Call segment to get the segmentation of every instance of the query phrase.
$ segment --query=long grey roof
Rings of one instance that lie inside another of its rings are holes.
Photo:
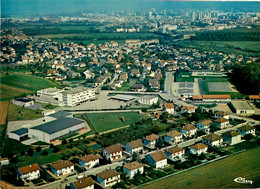
[[[9,133],[14,133],[20,136],[25,134],[28,133],[28,128],[20,128],[22,129],[15,130]]]
[[[30,129],[39,130],[49,134],[52,134],[57,132],[71,127],[79,124],[84,122],[85,121],[75,118],[64,117],[64,118],[59,119],[49,122],[42,124],[41,125],[30,128]]]
[[[47,115],[54,118],[58,118],[56,119],[64,117],[71,115],[71,113],[64,111],[59,111],[61,112],[57,112],[49,115]]]

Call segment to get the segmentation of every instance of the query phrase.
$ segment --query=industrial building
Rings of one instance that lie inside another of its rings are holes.
[[[255,114],[255,111],[250,104],[246,101],[233,101],[230,103],[231,109],[235,112],[233,113],[240,114]]]
[[[28,137],[28,128],[22,128],[14,131],[12,131],[8,133],[8,137],[16,140],[20,141],[25,138]]]

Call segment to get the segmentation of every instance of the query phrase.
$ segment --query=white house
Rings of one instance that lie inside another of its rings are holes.
[[[122,158],[122,148],[117,144],[112,146],[111,146],[104,149],[103,152],[103,156],[106,160],[110,161],[114,161],[118,159]]]
[[[57,176],[60,176],[74,172],[74,164],[71,162],[67,160],[62,161],[57,163],[55,163],[51,165],[51,169],[52,173],[53,173]]]
[[[133,154],[134,152],[137,153],[142,153],[143,151],[143,143],[141,139],[139,139],[134,141],[133,141],[126,144],[125,147],[126,151],[129,153]]]
[[[196,123],[196,125],[199,131],[200,130],[201,130],[205,132],[205,133],[209,133],[211,124],[212,124],[212,121],[208,119],[206,120],[204,120],[200,122]]]
[[[251,126],[247,125],[243,126],[242,126],[238,128],[238,132],[240,132],[243,137],[247,134],[250,134],[255,135],[255,128]]]
[[[194,113],[196,109],[194,106],[183,106],[181,109],[181,113]]]
[[[229,114],[222,111],[218,111],[214,113],[214,118],[216,119],[220,118],[224,118],[228,120],[230,116],[229,115]]]
[[[70,189],[94,189],[94,182],[91,177],[87,177],[85,178],[81,178],[76,181],[75,182],[70,184]]]
[[[230,145],[233,145],[241,142],[241,133],[233,130],[231,131],[226,132],[223,134],[223,138],[225,142],[230,143]]]
[[[138,101],[140,104],[153,105],[151,104],[156,104],[158,101],[158,96],[154,96],[147,95],[143,96],[139,98],[138,97]]]
[[[152,134],[148,136],[147,135],[144,139],[143,137],[143,142],[145,146],[152,148],[154,148],[157,140],[159,137],[157,135],[153,134]]]
[[[218,128],[222,129],[226,128],[229,124],[229,120],[224,118],[220,118],[213,121],[215,122],[215,123]]]
[[[185,151],[184,149],[177,146],[176,147],[172,147],[165,150],[164,152],[169,160],[176,161],[180,160],[184,160],[185,156]]]
[[[85,168],[86,169],[92,168],[93,167],[97,165],[99,165],[99,157],[95,155],[91,154],[84,156],[80,158],[79,159],[79,165]]]
[[[204,154],[207,153],[208,147],[208,146],[202,143],[198,143],[196,144],[195,144],[189,147],[189,150],[191,154],[197,155],[201,155],[203,152]]]
[[[202,143],[206,144],[207,145],[214,146],[218,146],[222,145],[223,141],[223,138],[218,135],[217,135],[213,133],[210,134],[202,138]]]
[[[163,138],[164,138],[164,141],[170,144],[176,144],[182,141],[182,134],[179,132],[175,130],[171,131],[165,134]]]
[[[12,104],[13,104],[24,107],[32,106],[34,103],[34,101],[32,99],[28,98],[19,98],[12,100]]]
[[[107,170],[109,171],[105,171],[97,174],[97,182],[101,184],[102,186],[106,187],[110,187],[114,185],[118,182],[120,182],[120,175],[117,171],[113,170]]]
[[[86,70],[86,71],[82,73],[85,75],[85,79],[90,79],[95,77],[95,74],[89,70]]]
[[[160,168],[164,168],[167,164],[167,156],[161,151],[156,151],[156,152],[149,154],[145,156],[145,160],[147,161],[149,165],[154,166],[155,166],[156,169]]]
[[[21,179],[28,180],[32,180],[36,179],[40,177],[40,169],[37,163],[34,164],[21,167],[17,169],[17,174]]]
[[[172,103],[165,103],[167,104],[163,104],[163,110],[167,111],[169,114],[174,114],[175,110],[174,109],[174,104]]]
[[[139,172],[141,174],[143,174],[144,170],[144,166],[141,164],[135,161],[136,162],[133,162],[123,165],[123,172],[124,172],[131,178],[132,178]]]
[[[185,137],[189,137],[194,136],[197,132],[198,129],[193,125],[191,124],[188,124],[184,125],[182,129],[180,131],[183,135]]]

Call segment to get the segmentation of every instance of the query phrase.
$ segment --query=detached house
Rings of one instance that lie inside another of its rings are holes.
[[[255,135],[255,128],[251,126],[247,125],[243,126],[242,126],[238,128],[238,132],[240,132],[243,138],[246,134],[250,134]]]
[[[157,140],[159,137],[157,135],[153,134],[152,134],[148,136],[147,136],[144,138],[143,139],[144,145],[148,147],[153,148],[155,147],[155,144]]]
[[[189,147],[190,153],[196,155],[201,155],[203,153],[205,154],[206,152],[207,154],[208,146],[202,143],[198,143]]]
[[[176,144],[182,141],[182,134],[179,132],[175,130],[171,131],[165,134],[163,138],[164,138],[164,141],[170,144]]]
[[[229,114],[226,113],[222,111],[219,111],[214,113],[214,118],[219,119],[217,118],[222,118],[229,119]]]
[[[181,113],[194,113],[196,109],[194,106],[185,106],[181,108]]]
[[[229,124],[229,120],[224,118],[221,118],[217,119],[214,121],[217,127],[221,129],[222,129],[226,128]]]
[[[200,130],[201,130],[205,132],[205,133],[209,133],[210,131],[210,127],[212,123],[212,121],[208,119],[209,120],[204,120],[200,122],[196,123],[196,125],[199,131]]]
[[[113,170],[107,170],[109,171],[105,171],[97,174],[97,182],[101,184],[102,186],[106,187],[110,187],[114,185],[119,182],[120,182],[120,175],[117,171]]]
[[[217,135],[213,133],[211,134],[210,134],[202,138],[202,143],[207,144],[205,145],[216,146],[220,146],[223,142],[223,138],[218,135]]]
[[[169,114],[174,114],[175,110],[174,112],[174,104],[172,103],[167,103],[163,105],[163,110],[167,111]]]
[[[139,139],[134,141],[133,141],[126,144],[125,147],[126,151],[129,153],[133,154],[134,152],[137,153],[142,153],[143,151],[143,143],[141,139]]]
[[[92,168],[93,167],[97,165],[99,165],[99,157],[95,155],[91,154],[89,155],[84,156],[80,158],[79,159],[79,165],[85,168],[86,169]]]
[[[122,158],[122,149],[118,144],[116,145],[115,145],[108,147],[103,150],[103,157],[107,159],[109,162],[109,160],[112,161]]]
[[[94,189],[94,182],[91,177],[85,177],[87,178],[82,178],[73,183],[70,184],[70,189]]]
[[[52,174],[53,172],[56,176],[60,176],[71,173],[74,171],[74,164],[71,162],[67,160],[64,161],[52,164],[51,167],[51,168]]]
[[[172,147],[170,148],[169,148],[166,150],[164,152],[169,160],[175,161],[182,160],[185,158],[185,150],[183,148],[177,147]]]
[[[145,160],[147,161],[149,165],[154,166],[155,166],[156,169],[160,168],[164,168],[167,164],[167,157],[162,151],[159,151],[152,153],[145,156]]]
[[[144,170],[144,166],[141,164],[135,161],[136,162],[133,162],[123,165],[123,172],[124,172],[131,178],[132,178],[139,172],[141,174],[143,174]]]
[[[233,130],[234,131],[229,131],[224,133],[223,135],[224,141],[230,143],[231,145],[236,144],[240,142],[241,142],[241,133],[238,132]]]
[[[40,177],[40,169],[37,163],[34,164],[30,165],[29,165],[22,167],[18,168],[17,173],[17,174],[21,179],[28,180],[32,180],[36,179]]]
[[[183,135],[185,137],[189,137],[193,136],[197,133],[197,129],[194,125],[190,124],[187,124],[184,126],[183,127],[180,131]]]

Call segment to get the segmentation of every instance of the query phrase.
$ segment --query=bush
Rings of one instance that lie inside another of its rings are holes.
[[[246,134],[244,137],[245,140],[251,140],[255,137],[251,134]]]
[[[36,150],[36,152],[40,152],[42,148],[41,147],[37,147]]]
[[[67,144],[67,140],[65,138],[62,142],[63,145],[66,145]]]
[[[48,151],[46,150],[41,153],[43,157],[44,156],[47,156],[48,155]]]

